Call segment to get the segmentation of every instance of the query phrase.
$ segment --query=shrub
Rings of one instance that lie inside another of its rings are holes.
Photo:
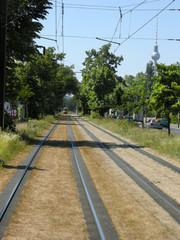
[[[93,112],[90,116],[90,118],[95,119],[100,119],[101,117],[99,113],[95,112]]]
[[[4,128],[7,130],[15,131],[16,126],[15,121],[16,120],[5,111],[4,114]]]
[[[25,145],[25,142],[21,140],[20,135],[10,132],[1,132],[0,130],[0,158],[6,161],[7,160],[9,160],[13,155],[21,150],[22,150]],[[7,150],[8,148],[8,152]]]

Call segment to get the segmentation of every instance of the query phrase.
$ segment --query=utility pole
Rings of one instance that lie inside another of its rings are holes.
[[[62,30],[61,34],[62,38],[62,51],[64,54],[64,5],[63,0],[62,1]]]
[[[5,85],[6,67],[6,39],[7,13],[7,0],[0,0],[0,127],[3,131],[4,129],[4,111],[5,93]]]

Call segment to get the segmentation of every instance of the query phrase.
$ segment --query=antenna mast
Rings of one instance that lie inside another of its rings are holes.
[[[157,61],[158,59],[159,61],[160,55],[158,51],[157,39],[158,31],[158,17],[157,15],[156,28],[156,40],[154,48],[154,52],[152,54],[152,58],[154,61],[154,65],[156,65]]]
[[[157,15],[156,26],[156,44],[157,46],[157,42],[158,32],[158,17]]]

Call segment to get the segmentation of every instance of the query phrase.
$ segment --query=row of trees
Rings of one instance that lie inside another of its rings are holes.
[[[158,63],[155,70],[153,63],[149,62],[147,65],[145,73],[138,73],[136,76],[126,75],[123,79],[117,75],[117,68],[123,59],[122,56],[118,57],[111,53],[110,52],[110,44],[102,46],[99,51],[93,49],[87,53],[86,51],[87,57],[84,62],[84,68],[82,72],[83,79],[80,85],[80,92],[78,97],[79,103],[79,107],[85,115],[92,111],[97,112],[102,116],[111,108],[117,109],[118,108],[124,110],[125,114],[132,114],[132,112],[142,112],[146,114],[159,116],[167,118],[170,124],[170,116],[177,114],[180,110],[180,65],[179,63],[168,66]]]
[[[39,115],[55,113],[60,106],[66,93],[76,93],[78,88],[78,82],[73,71],[73,66],[65,66],[62,62],[65,56],[64,54],[55,54],[55,49],[52,48],[46,49],[45,54],[42,54],[38,51],[44,46],[38,46],[35,41],[35,38],[39,38],[39,34],[43,27],[40,21],[45,19],[52,4],[51,0],[35,0],[31,1],[23,0],[8,0],[7,34],[6,79],[6,83],[5,100],[11,104],[15,105],[17,101],[20,101],[22,105],[28,106],[28,113],[30,118],[38,117]]]
[[[113,106],[117,106],[121,104],[122,86],[123,79],[117,75],[117,68],[120,64],[124,57],[117,57],[112,53],[110,53],[110,44],[103,46],[99,51],[93,50],[86,52],[87,56],[83,64],[85,66],[82,71],[82,75],[83,79],[80,85],[80,92],[78,97],[80,110],[81,109],[84,114],[88,114],[91,110],[99,113],[103,116],[106,111]]]
[[[125,113],[131,114],[132,111],[142,111],[147,114],[153,111],[158,115],[164,116],[170,119],[171,114],[176,114],[180,109],[180,67],[179,63],[166,66],[162,64],[158,64],[155,70],[152,62],[149,62],[145,73],[139,73],[135,76],[128,75],[123,78],[117,75],[117,70],[123,60],[123,56],[119,57],[110,52],[110,44],[102,46],[99,51],[93,49],[86,52],[87,56],[83,64],[82,75],[83,78],[81,83],[78,82],[73,71],[73,66],[65,66],[61,63],[65,56],[64,54],[55,54],[55,50],[52,48],[47,49],[44,55],[39,53],[39,49],[34,40],[38,35],[43,27],[39,20],[45,19],[51,4],[50,0],[35,0],[30,2],[25,0],[16,0],[16,2],[9,0],[8,5],[7,42],[7,70],[6,93],[6,102],[14,103],[18,100],[23,104],[28,105],[29,113],[29,117],[36,117],[40,114],[45,114],[54,113],[61,104],[63,97],[68,93],[74,94],[79,108],[84,114],[90,113],[92,111],[97,112],[102,116],[111,108],[117,108],[124,109]]]
[[[25,63],[19,62],[16,63],[16,67],[12,69],[11,74],[12,75],[8,75],[7,82],[6,94],[6,98],[11,104],[15,103],[19,101],[24,105],[28,106],[28,113],[30,117],[35,118],[39,116],[39,115],[54,114],[54,112],[59,110],[63,100],[64,96],[68,93],[76,94],[78,87],[78,82],[73,71],[73,66],[65,66],[61,63],[64,57],[64,54],[55,54],[54,49],[49,47],[46,51],[45,55],[41,54],[38,54],[31,56],[31,60]]]

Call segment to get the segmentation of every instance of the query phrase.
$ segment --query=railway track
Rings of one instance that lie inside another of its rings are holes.
[[[56,125],[61,123],[57,122],[52,128],[33,150],[28,157],[22,164],[22,167],[16,173],[3,191],[0,196],[0,239],[2,239],[6,228],[21,195],[22,190],[27,180],[31,170],[35,168],[35,164],[44,144],[51,147],[55,141],[56,146],[63,148],[64,144],[69,144],[70,159],[74,177],[79,195],[88,234],[88,239],[119,239],[121,235],[117,230],[116,222],[112,221],[113,218],[104,201],[103,197],[97,188],[96,184],[86,162],[86,161],[81,153],[81,146],[87,146],[91,148],[95,147],[101,151],[107,156],[109,160],[113,162],[129,177],[147,194],[162,208],[167,212],[178,225],[180,222],[180,207],[179,202],[174,199],[161,189],[159,188],[142,173],[138,171],[117,154],[111,146],[111,145],[99,139],[95,133],[97,130],[102,133],[111,137],[111,138],[122,142],[130,148],[143,154],[147,157],[147,154],[144,150],[140,149],[126,142],[122,139],[105,130],[102,129],[93,124],[76,117],[72,117],[67,116],[62,126],[67,127],[68,133],[68,139],[67,143],[59,140],[48,141],[50,134],[56,130]],[[158,159],[151,154],[148,157],[164,167],[168,168],[176,174],[180,174],[177,167],[168,163],[162,159]],[[74,129],[75,126],[80,127],[83,132],[88,135],[88,137],[92,139],[92,143],[85,140],[79,142],[76,138],[77,129]],[[114,148],[117,149],[116,144],[113,144]],[[106,190],[108,195],[110,194],[109,190]],[[93,132],[91,128],[97,129]],[[120,217],[120,222],[124,220]],[[137,239],[142,239],[138,237]]]
[[[39,142],[33,149],[29,154],[28,156],[23,162],[6,186],[0,195],[0,238],[1,240],[3,236],[6,228],[15,208],[19,200],[21,193],[26,182],[29,176],[32,169],[33,169],[39,155],[42,149],[43,145],[55,128],[59,120],[58,120],[47,133]]]
[[[132,144],[131,144],[123,139],[105,130],[90,122],[88,122],[88,121],[83,119],[83,121],[86,121],[87,122],[94,127],[105,133],[110,136],[114,138],[115,139],[119,140],[121,142],[125,145],[146,156],[152,159],[162,165],[169,168],[175,172],[179,173],[180,175],[180,168],[166,161],[161,158],[154,155]]]
[[[116,232],[112,224],[108,214],[104,207],[104,206],[96,190],[89,174],[86,168],[82,158],[77,147],[76,143],[71,126],[68,120],[68,129],[69,139],[71,143],[71,156],[74,174],[77,182],[81,181],[81,182],[78,186],[79,193],[81,200],[81,204],[84,211],[84,213],[90,238],[95,239],[100,239],[104,240],[107,239],[111,239],[115,240],[118,239],[117,233]],[[85,192],[86,198],[88,201],[83,200],[82,195],[82,189],[83,187],[83,192]],[[94,225],[92,230],[92,221],[95,221],[96,225],[95,224]],[[92,215],[90,219],[89,214],[91,211]],[[98,237],[97,231],[98,229],[99,236]],[[95,227],[95,225],[97,229],[96,231]],[[88,207],[88,212],[87,210]]]
[[[105,144],[103,143],[83,125],[82,125],[78,119],[79,118],[74,118],[74,119],[83,129],[98,145],[117,165],[142,188],[150,197],[154,200],[165,210],[171,215],[178,224],[180,224],[180,204],[172,198],[167,195],[167,194],[157,187],[150,181],[141,173],[134,169],[134,168],[115,153]],[[110,136],[120,141],[134,149],[142,154],[151,158],[155,161],[156,161],[162,165],[168,167],[179,174],[179,168],[167,162],[162,159],[156,157],[151,154],[147,153],[147,152],[132,145],[120,138],[104,130],[89,122],[87,123],[89,124]]]
[[[119,238],[112,224],[108,214],[94,186],[90,176],[87,170],[79,153],[70,123],[67,118],[68,124],[68,132],[70,147],[70,152],[72,164],[74,175],[78,189],[82,207],[84,215],[86,222],[89,239],[111,239],[115,240]],[[56,123],[47,134],[32,151],[28,157],[23,163],[24,168],[23,172],[18,170],[16,173],[0,195],[0,238],[1,240],[8,225],[8,223],[12,216],[14,210],[19,200],[21,193],[30,173],[30,170],[33,169],[35,164],[44,144],[48,138],[55,128],[58,122]]]

